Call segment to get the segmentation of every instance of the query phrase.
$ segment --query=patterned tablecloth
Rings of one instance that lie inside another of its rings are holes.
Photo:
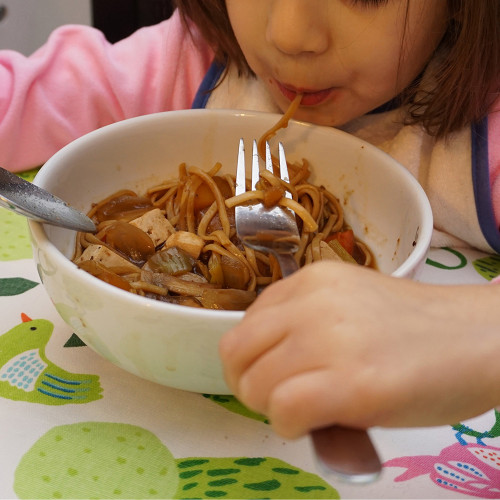
[[[79,339],[58,315],[41,284],[32,258],[26,220],[0,207],[0,498],[401,498],[500,498],[500,417],[493,411],[458,425],[421,429],[373,429],[371,433],[384,463],[384,473],[376,483],[361,486],[351,485],[326,474],[316,465],[309,438],[287,441],[275,435],[265,419],[250,412],[234,398],[185,392],[154,384],[123,371],[97,355]],[[471,250],[440,248],[432,250],[418,280],[436,283],[485,283],[500,272],[500,257]],[[54,396],[53,387],[66,387],[66,397]],[[31,180],[33,171],[23,175]]]

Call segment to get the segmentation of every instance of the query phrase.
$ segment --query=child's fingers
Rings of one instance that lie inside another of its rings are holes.
[[[354,427],[364,428],[363,400],[353,402],[352,395],[344,381],[336,377],[331,371],[319,369],[301,373],[294,377],[288,378],[274,388],[270,395],[268,415],[274,430],[280,435],[287,438],[296,438],[304,435],[315,429],[342,423]]]
[[[331,349],[332,341],[319,342],[304,331],[304,326],[299,324],[286,326],[287,330],[282,332],[280,340],[252,360],[240,374],[239,379],[236,383],[236,390],[239,397],[251,408],[261,413],[268,414],[269,398],[274,388],[284,381],[309,371],[323,369],[333,362],[335,355],[335,349]]]
[[[290,292],[288,283],[283,286],[281,281],[275,283],[266,289],[247,310],[241,322],[229,331],[225,333],[219,344],[219,352],[223,363],[232,366],[244,362],[243,358],[251,358],[255,356],[254,351],[260,352],[273,345],[281,337],[280,332],[286,329],[284,325],[286,319],[280,310],[276,311],[276,306],[286,303],[293,296]]]
[[[287,329],[286,321],[273,313],[273,308],[265,308],[259,310],[258,314],[250,314],[245,316],[241,323],[225,334],[219,342],[219,353],[224,367],[226,380],[231,390],[236,391],[241,376],[254,361],[279,342],[286,335]]]

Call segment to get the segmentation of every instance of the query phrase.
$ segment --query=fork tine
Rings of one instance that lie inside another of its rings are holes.
[[[274,169],[273,171],[272,157],[269,143],[270,142],[266,141],[266,156],[265,160],[266,168],[269,172],[273,173]]]
[[[289,179],[288,168],[283,145],[280,141],[279,144],[279,152],[280,172],[280,176],[282,180],[288,183],[290,182]],[[285,197],[292,199],[291,193],[287,190],[285,190]]]
[[[246,190],[246,182],[245,159],[245,153],[244,142],[243,138],[240,139],[239,148],[237,166],[236,176],[235,195],[243,194]]]
[[[256,190],[256,186],[259,180],[260,176],[259,156],[256,139],[253,141],[252,164],[251,187],[252,190]]]

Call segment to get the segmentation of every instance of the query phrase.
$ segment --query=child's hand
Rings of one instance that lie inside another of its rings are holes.
[[[228,384],[240,400],[254,410],[267,415],[276,431],[286,437],[299,437],[314,428],[335,424],[366,428],[372,426],[412,426],[452,424],[485,411],[500,403],[500,352],[499,313],[500,289],[497,285],[451,286],[428,285],[391,277],[356,266],[322,261],[307,267],[268,288],[248,310],[242,322],[222,338],[220,350]]]

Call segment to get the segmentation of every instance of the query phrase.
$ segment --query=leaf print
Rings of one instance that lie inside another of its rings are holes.
[[[20,295],[33,288],[40,284],[39,283],[20,277],[14,277],[12,278],[0,278],[0,296],[13,296]]]

